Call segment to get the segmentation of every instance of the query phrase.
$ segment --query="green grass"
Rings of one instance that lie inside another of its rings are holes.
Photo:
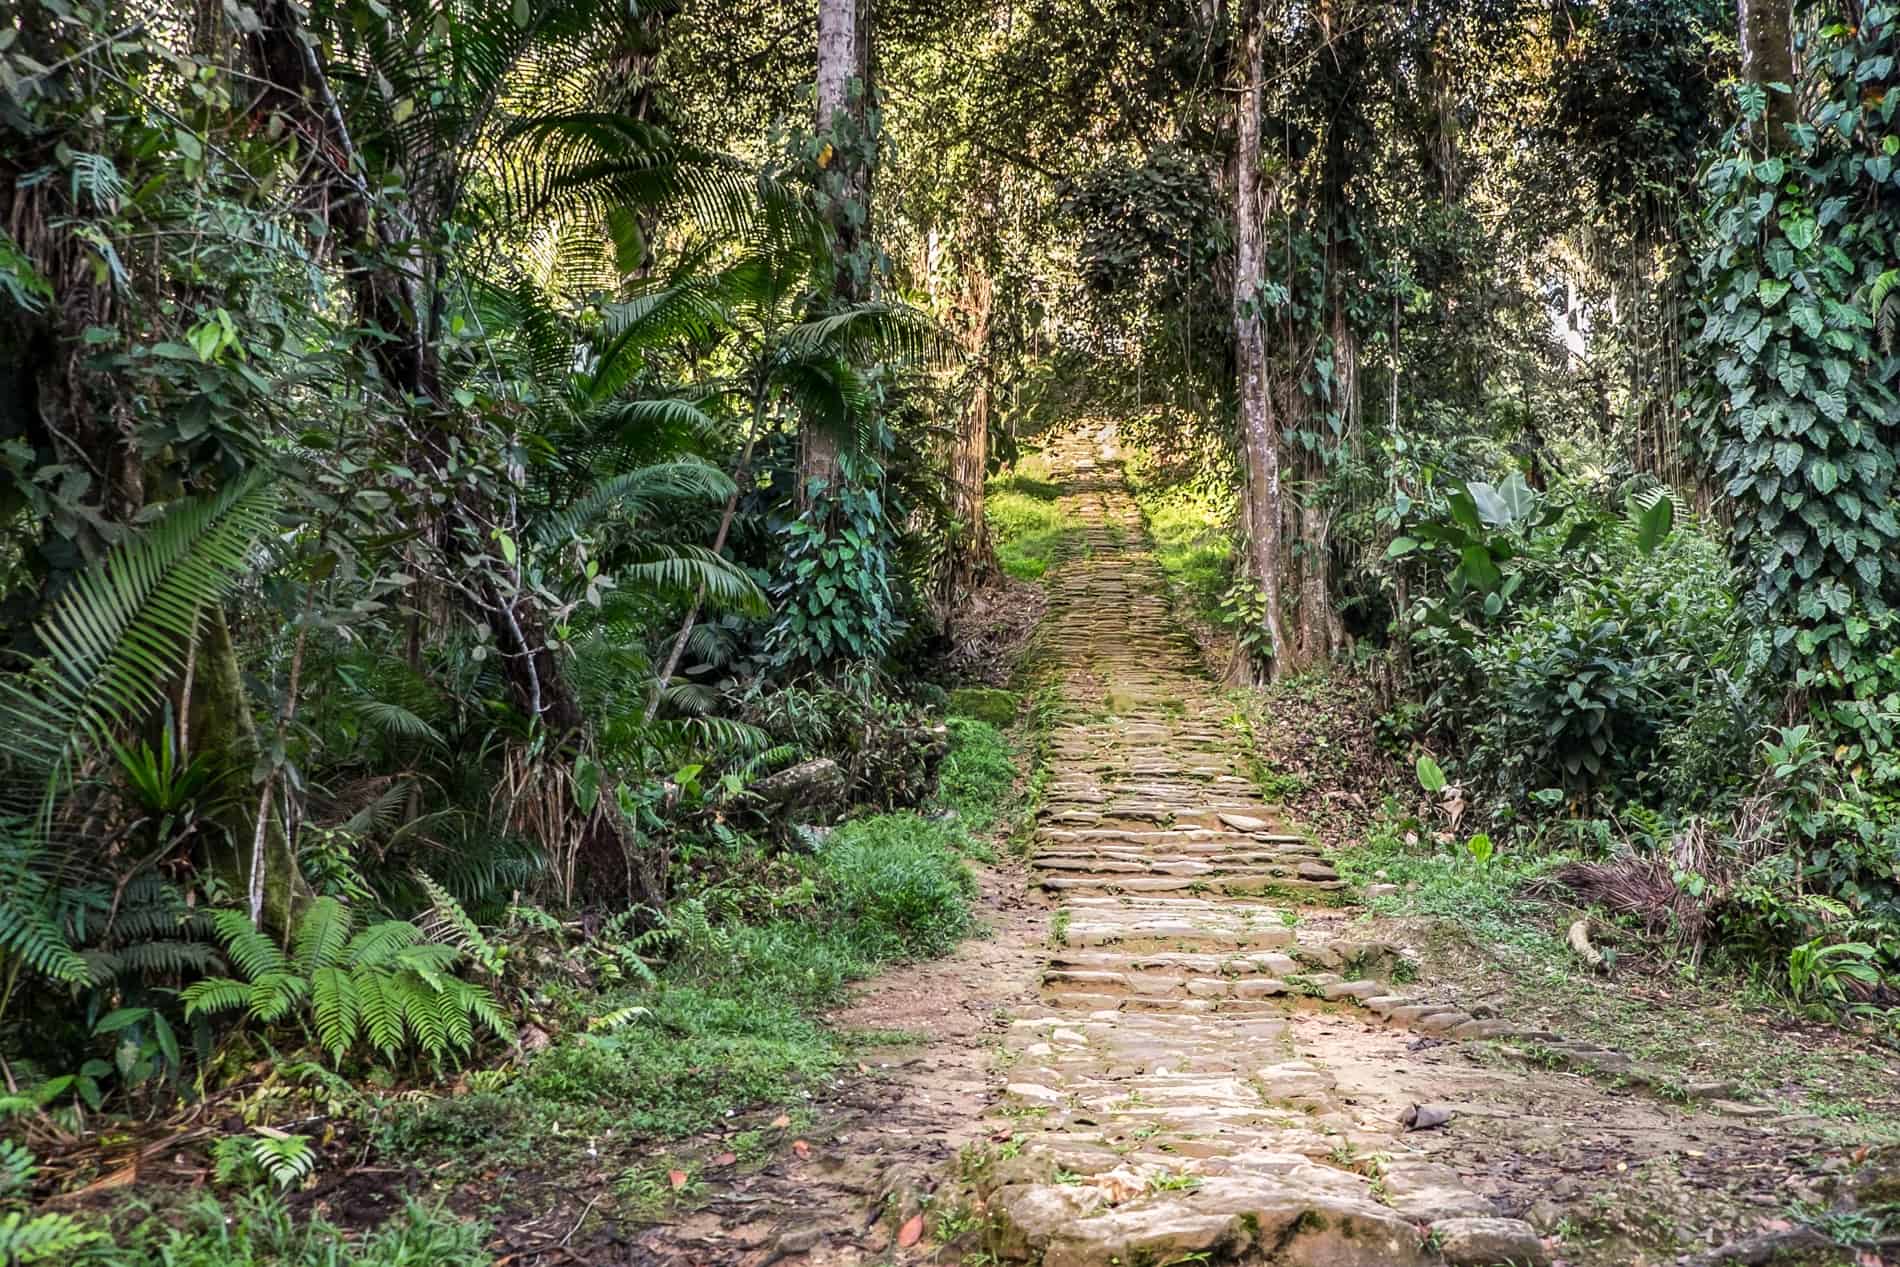
[[[1894,1093],[1897,1059],[1841,1031],[1793,1018],[1786,1002],[1749,988],[1746,981],[1706,965],[1698,974],[1682,963],[1663,976],[1599,978],[1584,971],[1564,940],[1571,911],[1535,897],[1525,886],[1565,861],[1561,854],[1531,859],[1501,853],[1482,866],[1455,845],[1406,844],[1396,828],[1385,824],[1335,860],[1342,876],[1359,884],[1383,881],[1399,884],[1399,892],[1369,901],[1377,916],[1431,917],[1457,934],[1446,962],[1426,965],[1430,976],[1470,974],[1489,994],[1500,994],[1499,1012],[1516,1020],[1543,1022],[1566,1036],[1588,1037],[1662,1073],[1673,1084],[1734,1079],[1744,1095],[1779,1102],[1819,1119],[1822,1136],[1837,1143],[1900,1142],[1900,1097]],[[1667,990],[1668,1007],[1656,1006],[1656,987]],[[1524,1055],[1536,1063],[1533,1046]]]
[[[1129,487],[1143,513],[1158,565],[1202,620],[1218,620],[1222,599],[1232,584],[1234,561],[1233,525],[1237,511],[1235,495],[1229,490],[1208,490],[1173,481],[1144,452],[1131,452],[1126,469]]]
[[[1015,776],[1006,739],[985,723],[953,718],[937,803],[955,812],[940,816],[898,811],[851,820],[834,830],[812,855],[799,860],[812,897],[803,909],[760,923],[716,920],[685,937],[653,983],[588,997],[554,1045],[534,1058],[520,1077],[500,1090],[390,1107],[380,1129],[381,1152],[406,1159],[465,1158],[473,1166],[492,1166],[501,1158],[547,1157],[586,1146],[600,1134],[668,1141],[695,1134],[748,1110],[790,1105],[852,1055],[854,1036],[826,1028],[819,1014],[885,963],[942,955],[978,929],[969,907],[976,885],[964,859],[983,848],[979,835],[1008,811]],[[643,1010],[606,1032],[587,1032],[584,1020],[631,1007]]]
[[[970,832],[983,833],[989,831],[1013,809],[1016,769],[1008,739],[993,725],[969,718],[953,716],[946,721],[952,745],[939,770],[938,803],[955,812]]]
[[[1007,574],[1021,580],[1039,580],[1068,543],[1078,536],[1081,525],[1063,513],[1057,502],[1061,489],[1037,475],[1047,471],[1036,455],[1019,462],[1015,470],[990,480],[985,497],[985,514],[1000,564]]]
[[[1460,845],[1406,844],[1395,826],[1382,825],[1374,829],[1360,846],[1344,851],[1335,861],[1341,877],[1360,885],[1383,882],[1399,884],[1400,892],[1368,903],[1376,913],[1432,916],[1450,921],[1489,945],[1509,945],[1540,962],[1562,964],[1567,953],[1561,928],[1554,931],[1537,922],[1519,890],[1524,884],[1565,859],[1527,859],[1501,851],[1486,864],[1478,865]]]
[[[206,1196],[186,1207],[181,1218],[150,1217],[138,1222],[122,1219],[110,1248],[87,1252],[82,1261],[108,1267],[487,1267],[493,1256],[482,1248],[485,1228],[414,1203],[369,1234],[354,1238],[320,1218],[294,1217],[282,1199],[260,1191],[225,1203]]]

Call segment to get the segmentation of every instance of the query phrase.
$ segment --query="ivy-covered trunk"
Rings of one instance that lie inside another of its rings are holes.
[[[837,262],[834,291],[840,305],[866,298],[869,276],[861,247],[869,240],[869,207],[874,164],[865,114],[868,93],[871,20],[869,0],[820,0],[818,14],[815,132],[820,141],[821,184]],[[821,420],[809,417],[801,421],[798,501],[801,508],[809,506],[816,490],[833,489],[841,474],[841,437]]]

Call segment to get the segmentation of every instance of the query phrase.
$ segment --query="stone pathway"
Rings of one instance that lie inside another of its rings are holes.
[[[1399,984],[1411,966],[1393,946],[1333,937],[1342,882],[1318,848],[1283,826],[1243,772],[1220,691],[1200,672],[1194,647],[1176,626],[1135,505],[1094,440],[1074,439],[1056,450],[1066,510],[1086,523],[1080,548],[1052,571],[1044,638],[1059,675],[1063,707],[1049,746],[1050,776],[1035,845],[1034,881],[1057,904],[1038,1005],[1014,1014],[1005,1044],[1007,1090],[986,1124],[992,1145],[977,1179],[1001,1258],[1056,1267],[1101,1267],[1232,1261],[1336,1267],[1359,1265],[1544,1263],[1546,1248],[1528,1223],[1502,1218],[1450,1168],[1406,1147],[1401,1123],[1381,1097],[1342,1089],[1328,1028],[1311,1024],[1314,1013],[1352,1008],[1360,1032],[1395,1024],[1454,1040],[1502,1035],[1505,1023],[1411,1000]]]

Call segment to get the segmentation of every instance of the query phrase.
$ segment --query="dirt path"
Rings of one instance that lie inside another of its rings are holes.
[[[1642,1068],[1594,1044],[1462,1010],[1407,947],[1357,933],[1345,886],[1318,847],[1280,821],[1245,776],[1227,706],[1173,620],[1135,508],[1096,437],[1057,451],[1065,510],[1087,524],[1079,547],[1053,571],[1042,639],[1064,701],[1049,744],[1050,773],[1029,872],[991,871],[984,892],[993,934],[948,960],[882,977],[840,1023],[917,1031],[919,1042],[822,1105],[806,1151],[764,1169],[642,1242],[642,1261],[767,1264],[791,1258],[821,1264],[903,1260],[1094,1267],[1244,1262],[1330,1267],[1417,1264],[1641,1263],[1674,1261],[1641,1244],[1721,1243],[1748,1234],[1791,1198],[1789,1157],[1813,1142],[1765,1109],[1722,1101],[1726,1087],[1645,1087]],[[1564,1236],[1584,1214],[1631,1235]]]

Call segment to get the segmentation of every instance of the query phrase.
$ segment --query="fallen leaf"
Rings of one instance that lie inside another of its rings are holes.
[[[801,1158],[805,1158],[809,1157],[811,1150],[810,1144],[802,1138],[793,1140],[792,1147],[795,1154]]]
[[[716,1156],[712,1161],[712,1165],[719,1167],[729,1166],[735,1164],[737,1159],[736,1154],[732,1152],[725,1152]]]
[[[789,1127],[791,1120],[789,1115],[781,1114],[770,1123],[771,1128],[782,1129]]]
[[[922,1236],[924,1221],[921,1213],[913,1216],[902,1225],[897,1236],[897,1245],[901,1248],[907,1248],[916,1244]]]
[[[686,1171],[680,1170],[671,1170],[668,1174],[669,1183],[672,1189],[676,1191],[681,1189],[687,1184],[689,1177]]]
[[[862,1075],[867,1075],[871,1072],[868,1066],[861,1062],[857,1066],[858,1072]]]

